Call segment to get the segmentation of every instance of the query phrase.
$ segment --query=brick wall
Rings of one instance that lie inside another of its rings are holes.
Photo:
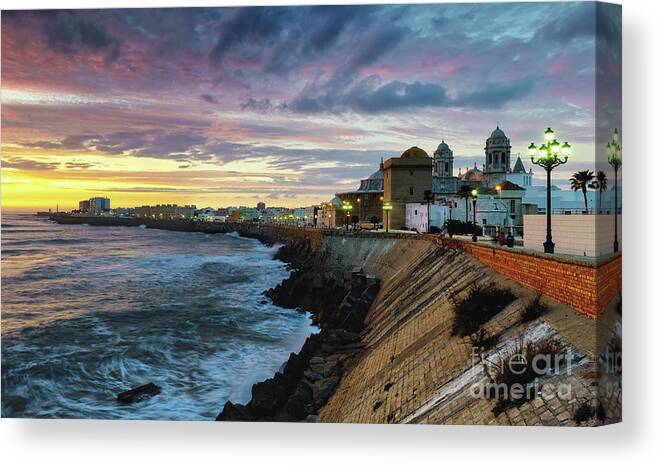
[[[538,254],[483,245],[446,238],[434,238],[435,241],[447,247],[464,250],[495,271],[501,274],[571,307],[579,312],[594,318],[621,293],[622,269],[621,254],[602,262],[574,260],[557,257],[551,258]]]

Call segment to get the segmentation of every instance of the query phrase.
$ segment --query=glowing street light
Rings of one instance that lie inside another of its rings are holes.
[[[383,204],[383,210],[385,214],[385,228],[387,234],[389,230],[389,213],[392,209],[393,208],[391,204],[392,203],[387,202]]]
[[[477,189],[473,189],[471,192],[471,196],[473,208],[473,231],[472,240],[473,242],[477,242],[476,228],[477,228],[476,221],[476,205],[478,194],[478,193]]]
[[[547,174],[547,204],[546,208],[547,224],[546,240],[544,244],[544,252],[553,254],[554,250],[554,244],[552,240],[551,225],[551,171],[558,166],[567,163],[568,159],[571,154],[571,147],[569,143],[560,144],[556,138],[555,132],[549,127],[544,133],[544,142],[539,148],[532,142],[528,148],[528,151],[531,158],[531,162],[545,169]]]
[[[607,144],[608,162],[613,168],[615,175],[614,194],[615,230],[614,242],[613,244],[615,253],[619,252],[618,231],[618,198],[617,177],[618,171],[622,164],[621,153],[622,149],[617,128],[613,132],[612,140]]]
[[[348,226],[350,217],[351,215],[351,211],[353,207],[348,201],[343,201],[342,206],[342,211],[343,209],[346,213],[345,229],[348,230]]]

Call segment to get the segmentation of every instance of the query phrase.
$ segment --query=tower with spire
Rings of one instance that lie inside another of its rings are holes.
[[[453,173],[453,167],[454,161],[453,152],[445,141],[443,139],[433,154],[433,168],[432,172],[433,178],[433,190],[435,194],[443,194],[455,192],[457,188],[457,179]]]
[[[510,165],[511,145],[509,140],[497,123],[497,127],[486,141],[485,149],[485,159],[484,180],[489,186],[494,185],[506,179],[506,175],[511,172]]]

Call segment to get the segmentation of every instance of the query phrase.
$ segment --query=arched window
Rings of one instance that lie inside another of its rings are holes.
[[[488,164],[491,165],[492,163],[492,153],[489,153],[488,156]]]
[[[447,162],[445,162],[445,173],[448,174],[449,174],[449,163]]]

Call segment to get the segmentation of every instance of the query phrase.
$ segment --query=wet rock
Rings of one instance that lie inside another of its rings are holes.
[[[122,392],[117,395],[117,401],[124,404],[130,404],[138,402],[155,395],[159,394],[161,390],[158,386],[150,382],[150,383],[136,387],[126,391]]]
[[[272,416],[276,411],[280,407],[286,402],[289,394],[284,378],[285,376],[281,374],[277,374],[274,378],[253,385],[252,390],[252,398],[249,404],[250,410],[256,417],[263,416]]]
[[[320,332],[307,338],[298,354],[292,353],[279,372],[272,378],[253,385],[251,401],[245,406],[226,403],[217,420],[295,421],[318,422],[318,412],[327,402],[339,385],[344,368],[351,364],[351,360],[364,348],[360,333],[364,328],[364,321],[371,304],[379,290],[379,282],[358,270],[343,278],[340,274],[328,271],[318,262],[310,262],[308,257],[308,262],[303,261],[302,268],[293,272],[288,279],[264,293],[278,306],[307,309],[312,312],[321,328]],[[309,245],[300,244],[281,249],[280,259],[286,260],[299,248],[303,256],[310,254]]]
[[[249,422],[255,420],[250,411],[246,406],[239,404],[234,404],[229,401],[224,405],[223,409],[216,419],[218,421],[228,421]]]
[[[325,405],[329,398],[334,393],[337,386],[341,378],[337,376],[327,377],[329,378],[322,379],[316,382],[312,386],[312,395],[314,406],[318,409]]]

